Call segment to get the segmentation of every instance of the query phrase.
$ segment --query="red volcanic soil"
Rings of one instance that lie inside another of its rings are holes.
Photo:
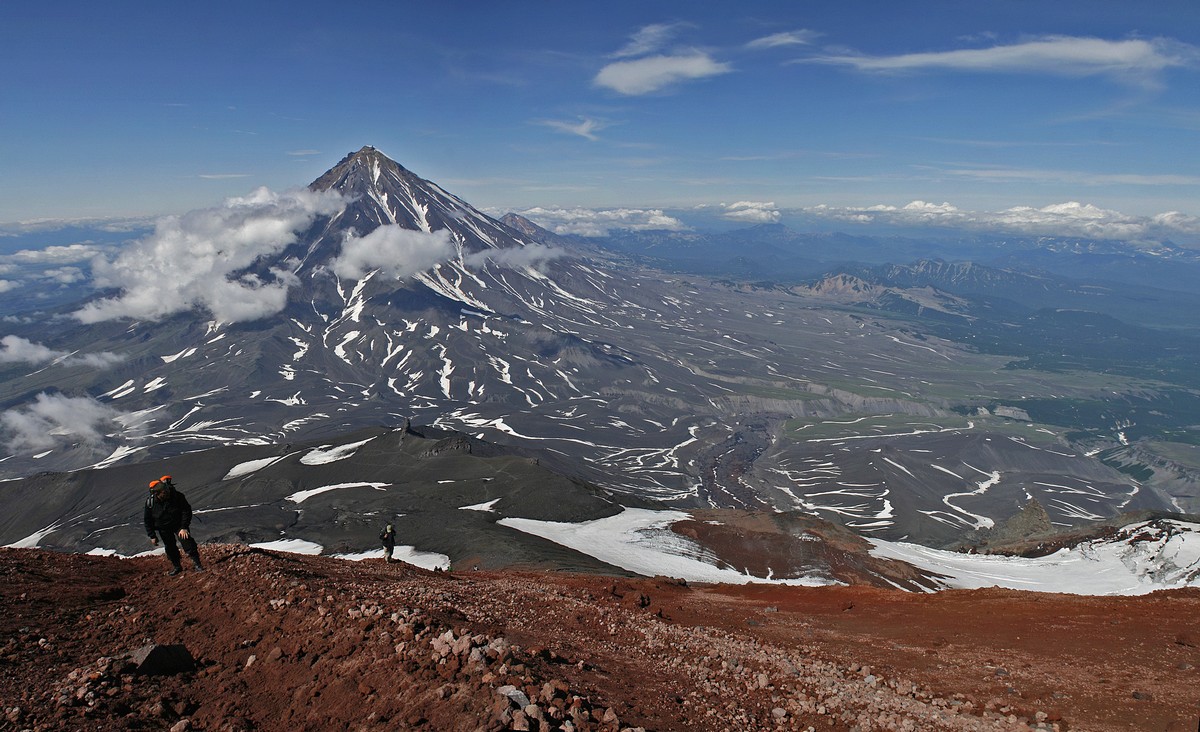
[[[511,571],[437,573],[379,561],[356,562],[262,551],[236,545],[202,546],[209,571],[167,578],[162,558],[124,559],[0,549],[0,730],[625,730],[1196,730],[1200,712],[1200,590],[1173,591],[1135,598],[1103,598],[988,590],[917,594],[867,587],[690,586],[667,578],[637,579]],[[190,670],[152,675],[129,656],[150,643],[184,645],[196,663]]]

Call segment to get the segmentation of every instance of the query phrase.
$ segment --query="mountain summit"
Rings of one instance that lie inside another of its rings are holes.
[[[463,251],[472,252],[488,248],[501,248],[522,245],[513,239],[514,232],[433,183],[416,175],[371,146],[365,146],[359,150],[349,154],[309,186],[312,191],[336,191],[349,200],[347,206],[328,221],[329,228],[344,231],[354,230],[361,237],[381,226],[395,225],[405,229],[429,233],[447,230]]]

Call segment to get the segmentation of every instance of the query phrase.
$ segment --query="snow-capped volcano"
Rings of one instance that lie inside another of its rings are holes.
[[[513,232],[432,182],[419,177],[374,148],[367,146],[346,157],[309,186],[310,191],[337,191],[351,201],[344,210],[329,220],[329,227],[339,229],[353,229],[364,235],[382,225],[397,225],[403,228],[428,233],[445,230],[470,253],[484,247],[499,248],[523,244],[512,239]]]
[[[345,206],[335,214],[319,221],[298,244],[288,249],[283,256],[298,259],[301,270],[309,270],[335,260],[341,255],[346,237],[365,237],[381,227],[427,234],[451,246],[456,258],[485,250],[524,246],[525,242],[513,239],[514,232],[433,183],[417,176],[374,148],[367,146],[347,156],[308,187],[313,192],[336,192],[346,200]]]
[[[210,444],[258,444],[414,419],[534,444],[567,445],[594,454],[597,475],[608,473],[599,454],[627,448],[639,442],[642,429],[606,413],[657,380],[652,370],[605,337],[644,319],[645,308],[618,292],[615,275],[561,248],[536,243],[399,165],[373,148],[366,147],[348,156],[308,187],[314,193],[338,195],[340,204],[329,212],[327,203],[293,242],[230,277],[288,283],[286,306],[275,315],[232,324],[185,313],[159,322],[101,323],[72,333],[72,347],[129,354],[126,361],[108,371],[58,374],[62,391],[83,392],[113,412],[119,429],[103,442],[109,455],[96,454],[97,441],[59,446],[36,457],[16,455],[3,466],[16,475],[35,469],[80,467],[175,453]],[[676,409],[649,408],[652,431],[671,434],[672,446],[692,440]],[[14,387],[32,399],[44,386],[44,379],[34,377]],[[685,478],[678,473],[670,479],[676,488]],[[697,392],[687,401],[705,402]]]

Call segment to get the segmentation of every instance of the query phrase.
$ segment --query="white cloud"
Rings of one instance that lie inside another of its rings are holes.
[[[106,351],[95,353],[70,355],[62,360],[62,365],[67,366],[82,366],[93,369],[104,369],[126,361],[127,357],[121,354]]]
[[[1028,207],[1014,207],[995,213],[994,218],[997,223],[1015,229],[1038,233],[1048,231],[1061,231],[1076,235],[1100,238],[1135,239],[1142,237],[1148,232],[1145,220],[1087,204],[1076,202],[1059,203],[1040,208]]]
[[[69,245],[56,245],[37,250],[26,249],[8,255],[0,256],[0,262],[27,265],[56,265],[88,261],[111,248],[88,243],[78,243]]]
[[[611,55],[615,58],[625,58],[649,54],[662,48],[676,33],[685,23],[671,23],[669,24],[653,24],[645,26],[633,34],[626,46]]]
[[[601,210],[578,208],[571,209],[539,207],[518,212],[522,216],[557,234],[591,237],[606,236],[611,229],[652,230],[659,229],[682,230],[689,228],[679,220],[666,214],[661,209],[613,209]]]
[[[1029,235],[1064,236],[1141,241],[1200,237],[1200,218],[1177,212],[1169,212],[1150,217],[1130,215],[1080,202],[1066,202],[1039,207],[1019,206],[997,211],[973,211],[961,209],[949,203],[937,204],[918,200],[901,207],[882,205],[858,208],[819,206],[803,210],[807,215],[861,224],[884,224],[904,226],[932,226],[973,230],[1008,232]]]
[[[465,259],[470,266],[485,266],[488,262],[493,262],[501,266],[515,268],[530,266],[537,267],[545,262],[570,255],[565,250],[536,243],[518,247],[511,247],[500,249],[487,249],[471,254]]]
[[[341,278],[358,279],[370,271],[378,269],[386,276],[396,279],[405,279],[448,259],[455,253],[447,230],[441,230],[429,233],[407,229],[397,225],[384,225],[362,237],[351,235],[343,242],[341,254],[332,262],[332,270]]]
[[[64,366],[83,366],[96,369],[106,368],[126,360],[125,356],[110,352],[100,352],[88,354],[80,354],[64,351],[58,351],[15,335],[0,337],[0,363],[28,363],[34,365],[52,362],[57,362]]]
[[[746,44],[749,49],[764,49],[797,45],[806,45],[811,43],[819,36],[817,32],[805,29],[777,33],[756,39]]]
[[[84,281],[88,279],[87,275],[79,267],[60,267],[46,270],[42,273],[41,278],[51,280],[66,285]]]
[[[223,174],[198,174],[198,177],[202,179],[215,180],[236,179],[249,177],[249,174],[239,173],[225,173]]]
[[[561,132],[579,136],[591,141],[596,141],[600,138],[594,132],[608,127],[606,123],[590,118],[581,117],[578,123],[558,120],[541,120],[537,123]]]
[[[23,363],[38,364],[48,362],[64,354],[20,337],[11,335],[0,338],[0,363]]]
[[[742,201],[725,205],[725,212],[721,215],[727,219],[751,223],[774,223],[779,221],[781,214],[777,209],[774,202],[760,202]]]
[[[1186,214],[1176,211],[1159,213],[1151,218],[1153,225],[1169,229],[1194,233],[1200,233],[1200,217]]]
[[[61,445],[82,444],[96,447],[104,440],[105,431],[119,427],[114,421],[123,413],[88,397],[70,397],[42,392],[32,404],[0,413],[0,429],[10,450],[37,452],[55,448]]]
[[[632,96],[648,94],[687,80],[699,79],[731,72],[732,68],[728,63],[714,61],[708,54],[701,51],[692,51],[673,55],[658,55],[611,63],[599,71],[594,80],[595,85],[611,89],[621,94]]]
[[[307,156],[318,155],[321,151],[313,149],[301,149],[297,150],[287,151],[285,154],[289,156],[302,157]]]
[[[287,290],[292,281],[281,272],[273,272],[274,278],[267,282],[251,275],[230,279],[233,274],[250,266],[260,257],[279,253],[319,215],[333,213],[345,203],[338,193],[297,190],[278,194],[262,187],[247,196],[228,199],[224,205],[158,220],[154,233],[123,249],[114,259],[98,258],[92,263],[96,286],[121,289],[121,295],[85,305],[74,317],[86,323],[120,318],[157,319],[197,307],[208,309],[219,321],[232,322],[262,318],[281,311],[286,303]]]
[[[4,280],[0,279],[0,293],[6,292],[15,289],[20,286],[20,283],[9,280]]]
[[[1126,81],[1151,81],[1159,72],[1171,67],[1195,67],[1200,59],[1197,47],[1167,39],[1133,39],[1116,41],[1089,37],[1047,36],[1019,43],[986,48],[905,54],[889,56],[842,55],[811,58],[802,61],[852,66],[866,72],[898,72],[939,69],[974,72],[1032,73],[1077,77],[1093,75],[1107,76]]]

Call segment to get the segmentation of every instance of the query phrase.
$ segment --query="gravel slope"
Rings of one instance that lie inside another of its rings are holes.
[[[830,730],[1196,729],[1200,591],[1176,591],[1135,598],[1088,598],[989,590],[928,595],[861,587],[689,587],[674,580],[506,571],[441,573],[374,561],[354,562],[253,550],[243,545],[204,545],[208,571],[167,578],[162,558],[125,560],[31,550],[0,550],[0,729],[349,730],[363,729]],[[196,661],[196,670],[166,675],[140,675],[126,655],[149,643],[184,645]]]

